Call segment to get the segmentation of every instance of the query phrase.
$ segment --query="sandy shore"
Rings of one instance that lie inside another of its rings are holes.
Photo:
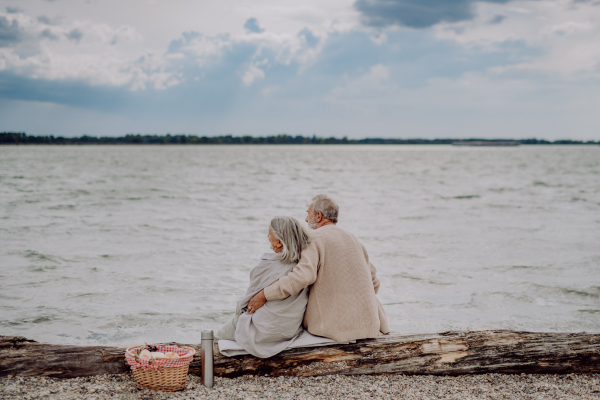
[[[242,377],[233,379],[216,378],[213,390],[202,386],[198,377],[189,375],[185,391],[172,393],[141,390],[136,389],[131,374],[124,374],[62,380],[41,377],[15,378],[0,378],[0,398],[5,399],[124,399],[255,399],[263,398],[282,399],[362,399],[366,398],[419,399],[600,399],[600,374],[580,375],[511,375],[493,374],[452,377],[394,375],[372,376],[332,376],[305,378]]]

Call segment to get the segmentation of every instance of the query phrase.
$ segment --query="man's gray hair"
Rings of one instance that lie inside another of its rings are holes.
[[[297,263],[300,259],[302,250],[308,246],[311,240],[310,234],[305,230],[295,218],[286,216],[279,216],[272,219],[270,224],[270,228],[274,235],[283,245],[282,253],[279,253],[281,261],[289,263]]]
[[[313,210],[314,213],[321,212],[324,218],[328,219],[335,223],[337,223],[339,211],[339,207],[335,201],[326,195],[320,194],[312,198]]]

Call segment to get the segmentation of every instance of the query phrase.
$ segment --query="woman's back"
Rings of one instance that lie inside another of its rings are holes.
[[[250,273],[250,284],[245,296],[238,300],[235,316],[218,331],[216,336],[222,340],[234,340],[249,353],[262,358],[267,358],[279,353],[292,344],[295,339],[303,332],[302,325],[308,300],[308,287],[296,294],[285,299],[268,302],[263,306],[253,310],[253,306],[248,307],[250,299],[258,293],[262,294],[263,289],[292,271],[301,257],[301,253],[309,244],[311,239],[306,231],[294,217],[279,216],[272,219],[269,226],[268,239],[274,253],[264,253],[258,264]]]
[[[264,253],[258,265],[250,272],[250,284],[245,296],[237,302],[236,313],[240,314],[235,333],[235,341],[249,353],[262,358],[270,357],[282,351],[291,344],[302,332],[302,323],[308,300],[308,288],[283,300],[270,301],[251,315],[243,310],[247,307],[249,301],[255,294],[281,277],[286,275],[295,267],[296,263],[285,263],[279,260],[278,254],[272,253]]]

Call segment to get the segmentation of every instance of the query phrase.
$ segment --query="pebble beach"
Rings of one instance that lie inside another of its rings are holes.
[[[5,399],[117,399],[308,399],[361,399],[370,398],[395,399],[600,399],[600,374],[536,375],[531,374],[511,375],[500,374],[468,375],[453,377],[396,375],[360,376],[331,376],[300,378],[290,377],[263,377],[215,378],[215,386],[211,390],[202,385],[199,377],[190,375],[185,390],[178,392],[162,392],[137,389],[131,374],[122,374],[69,379],[58,379],[42,377],[20,377],[0,378],[0,398]]]

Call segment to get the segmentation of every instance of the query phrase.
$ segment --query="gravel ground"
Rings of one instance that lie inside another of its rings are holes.
[[[331,376],[304,378],[239,377],[234,379],[216,378],[213,390],[202,386],[198,377],[189,375],[186,390],[179,392],[159,392],[135,389],[132,374],[121,375],[109,375],[61,380],[42,377],[32,377],[0,378],[0,399],[7,399],[133,399],[251,399],[255,398],[292,399],[363,399],[367,398],[416,399],[600,399],[600,374],[578,375],[511,375],[493,374],[452,377],[394,375],[366,376]]]

